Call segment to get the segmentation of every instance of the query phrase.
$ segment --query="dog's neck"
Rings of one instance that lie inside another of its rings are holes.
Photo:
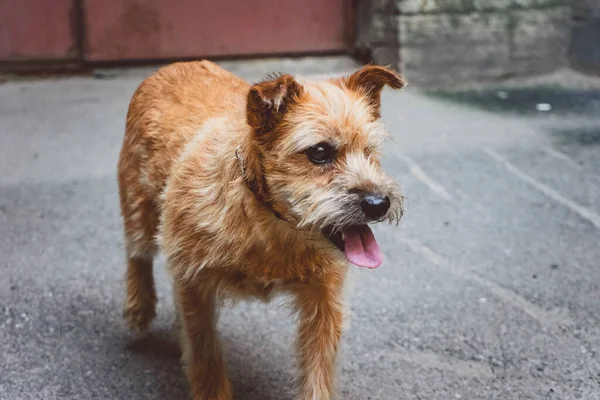
[[[241,169],[242,177],[250,191],[251,191],[259,203],[260,203],[277,218],[283,221],[287,221],[275,208],[273,203],[263,195],[259,189],[259,184],[255,179],[248,176],[245,165],[244,160],[241,149],[241,145],[236,148],[235,154]],[[266,186],[266,183],[262,184]]]

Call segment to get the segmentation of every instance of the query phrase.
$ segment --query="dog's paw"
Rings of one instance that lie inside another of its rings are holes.
[[[232,388],[228,381],[227,381],[221,389],[216,394],[212,395],[207,395],[204,393],[194,393],[192,396],[193,400],[233,400]]]
[[[130,329],[136,332],[142,332],[146,331],[156,315],[155,304],[151,302],[128,302],[124,308],[123,313],[123,317]]]

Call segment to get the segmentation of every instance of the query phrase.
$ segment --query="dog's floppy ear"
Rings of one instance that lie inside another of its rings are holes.
[[[276,76],[256,84],[251,87],[247,98],[247,122],[258,134],[262,134],[271,130],[279,123],[290,106],[294,104],[298,99],[302,92],[302,87],[291,75],[285,74],[286,75]]]
[[[393,89],[400,89],[406,86],[406,82],[403,76],[392,69],[387,67],[375,65],[367,65],[350,75],[339,80],[339,82],[347,87],[364,95],[372,106],[375,118],[380,118],[380,98],[383,87],[387,85]]]

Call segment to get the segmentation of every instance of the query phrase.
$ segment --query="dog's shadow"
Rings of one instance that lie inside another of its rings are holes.
[[[57,398],[95,398],[121,400],[191,400],[189,386],[181,362],[181,353],[177,335],[167,312],[162,312],[146,334],[136,335],[127,330],[115,302],[108,305],[100,300],[77,295],[62,302],[62,313],[56,313],[54,308],[44,302],[39,313],[53,316],[59,330],[38,345],[38,358],[55,360],[55,367],[47,370],[38,378],[44,382],[45,386],[54,388]],[[279,400],[293,397],[292,373],[281,365],[289,361],[285,358],[257,351],[249,341],[243,339],[243,333],[235,340],[227,328],[220,332],[224,343],[226,360],[235,400]]]
[[[256,358],[248,359],[248,355],[252,353],[250,347],[224,339],[227,343],[226,356],[229,376],[233,386],[235,400],[277,400],[293,397],[292,391],[291,376],[282,372],[281,367],[263,358]],[[188,392],[188,384],[181,366],[181,350],[174,333],[163,331],[154,331],[129,341],[126,346],[126,351],[133,355],[132,361],[146,362],[148,366],[157,366],[156,376],[157,384],[156,391],[145,399],[177,399],[186,400],[190,398]],[[168,362],[169,382],[178,381],[177,389],[170,385],[168,392],[158,380],[164,377],[165,367]],[[173,371],[177,376],[172,377]],[[151,369],[148,373],[152,373]]]
[[[126,346],[127,350],[135,354],[142,356],[149,356],[153,358],[160,358],[166,360],[179,360],[181,357],[181,352],[179,344],[174,341],[174,340],[164,333],[158,333],[154,332],[136,338],[128,342]]]

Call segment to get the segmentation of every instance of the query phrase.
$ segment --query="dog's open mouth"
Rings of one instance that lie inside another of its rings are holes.
[[[332,234],[331,229],[325,229],[324,233],[340,251],[344,253],[349,262],[360,267],[373,269],[379,267],[383,260],[383,255],[370,227],[367,225],[355,225]]]

